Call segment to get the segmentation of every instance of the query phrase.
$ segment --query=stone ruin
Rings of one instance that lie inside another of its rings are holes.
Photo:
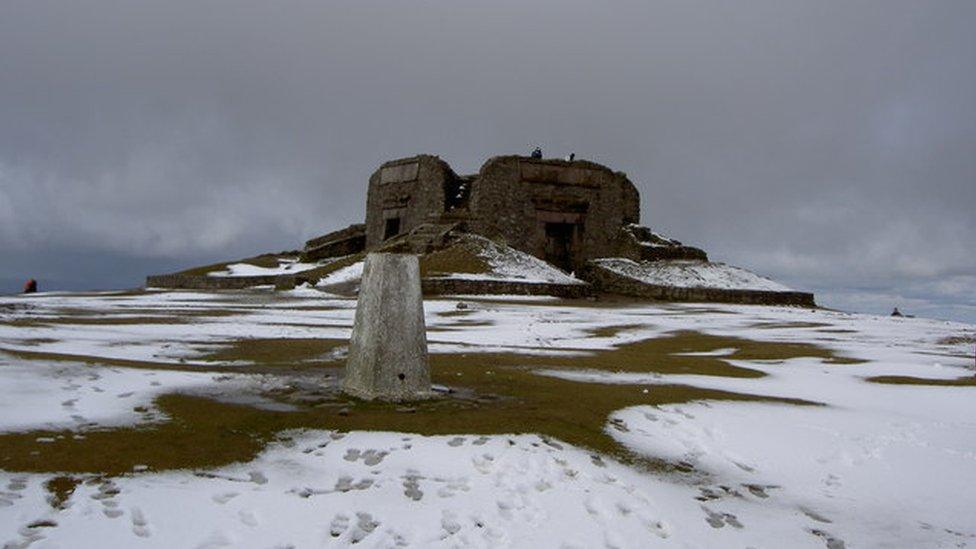
[[[309,240],[299,255],[302,262],[361,260],[364,253],[379,251],[428,255],[448,248],[467,238],[477,237],[532,256],[575,276],[575,284],[533,283],[494,279],[479,280],[444,277],[425,277],[422,281],[424,294],[541,294],[580,298],[598,292],[669,301],[696,301],[815,306],[813,294],[795,291],[738,268],[708,261],[705,251],[662,236],[640,225],[640,195],[627,175],[591,161],[546,159],[517,156],[496,156],[486,161],[477,174],[460,175],[437,156],[420,155],[386,162],[373,172],[368,183],[365,222]],[[305,282],[315,284],[319,279],[307,274],[242,277],[201,276],[195,271],[148,277],[147,287],[230,289],[272,284],[283,289]],[[641,265],[652,275],[640,276]],[[664,267],[674,266],[673,277]]]
[[[586,160],[569,161],[511,156],[492,157],[482,166],[478,174],[458,176],[446,162],[435,156],[421,155],[385,162],[369,178],[365,225],[357,225],[308,241],[304,258],[312,260],[348,253],[356,249],[376,249],[395,237],[407,236],[407,246],[421,254],[438,245],[438,237],[454,230],[473,233],[504,242],[509,246],[540,258],[568,272],[579,270],[588,260],[605,257],[625,257],[637,260],[660,259],[707,259],[705,252],[653,234],[649,229],[639,226],[640,200],[638,190],[625,174]]]

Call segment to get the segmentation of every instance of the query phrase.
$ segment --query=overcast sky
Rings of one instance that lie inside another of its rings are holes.
[[[383,160],[420,153],[438,154],[461,172],[474,172],[489,155],[527,152],[537,144],[554,157],[572,152],[628,173],[642,194],[642,223],[705,250],[713,257],[818,293],[819,303],[851,310],[887,312],[896,305],[910,313],[976,322],[976,3],[972,0],[807,0],[578,2],[574,1],[188,1],[2,0],[0,7],[0,291],[12,291],[30,275],[41,280],[42,289],[137,287],[145,275],[269,251],[298,248],[305,239],[363,219],[367,177]]]

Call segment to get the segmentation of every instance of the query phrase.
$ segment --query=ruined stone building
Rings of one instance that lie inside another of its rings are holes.
[[[721,301],[813,305],[813,294],[781,290],[749,272],[744,280],[735,268],[709,262],[704,251],[659,235],[640,225],[640,195],[626,174],[591,161],[547,159],[518,156],[497,156],[486,160],[477,174],[459,175],[444,161],[433,155],[421,155],[385,162],[369,176],[365,222],[309,240],[298,258],[308,271],[293,276],[281,273],[247,277],[197,276],[197,270],[148,278],[147,285],[162,287],[243,287],[280,282],[282,278],[315,283],[326,272],[362,258],[367,251],[411,252],[427,258],[451,249],[472,235],[486,238],[501,249],[528,253],[567,273],[575,273],[574,284],[534,283],[451,277],[426,277],[425,293],[544,293],[574,297],[594,290],[665,300],[694,301]],[[263,259],[277,265],[273,256]]]
[[[621,228],[639,222],[639,194],[624,174],[592,162],[533,159],[515,156],[500,156],[489,159],[475,175],[458,176],[446,162],[436,157],[422,155],[385,163],[370,177],[366,213],[366,247],[370,248],[394,236],[409,232],[424,223],[462,223],[466,231],[505,241],[508,245],[546,260],[566,270],[572,270],[589,259],[606,256],[615,246]]]

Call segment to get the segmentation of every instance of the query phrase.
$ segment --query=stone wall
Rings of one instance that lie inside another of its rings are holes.
[[[308,241],[304,250],[301,255],[301,260],[306,262],[315,261],[326,258],[344,256],[362,252],[365,248],[366,235],[365,230],[365,225],[360,224],[350,226],[345,229],[324,235]]]
[[[483,165],[477,178],[472,184],[467,230],[492,238],[502,237],[508,245],[541,258],[547,258],[546,223],[575,224],[572,237],[572,267],[581,266],[585,260],[609,255],[621,226],[639,222],[639,196],[637,190],[624,174],[595,163],[584,161],[541,160],[515,156],[493,157]]]
[[[448,164],[437,157],[428,154],[386,162],[370,176],[367,198],[365,246],[370,250],[383,243],[388,219],[399,219],[399,234],[403,234],[425,222],[437,220],[445,210],[445,189],[455,185],[457,177]]]
[[[475,280],[424,278],[422,282],[423,295],[547,295],[568,298],[581,298],[593,295],[593,288],[588,284],[565,284],[533,283],[509,281]],[[218,277],[191,275],[172,274],[149,276],[146,281],[146,288],[214,290],[237,290],[251,288],[258,286],[274,286],[279,289],[289,289],[306,281],[300,275],[278,275],[235,277]],[[347,288],[329,288],[330,291],[345,290],[336,293],[354,293],[356,284],[346,284]]]
[[[631,259],[635,261],[678,260],[693,260],[708,261],[707,254],[701,249],[684,245],[678,241],[661,237],[647,228],[634,225],[627,225],[619,229],[612,248],[613,252],[606,255],[610,257],[619,257]]]
[[[305,250],[310,250],[331,242],[365,234],[365,224],[353,224],[343,229],[331,232],[324,235],[313,238],[307,241],[304,246]]]
[[[733,303],[767,305],[785,305],[815,308],[814,294],[803,292],[780,292],[756,290],[733,290],[713,288],[688,288],[650,284],[621,275],[590,262],[585,265],[577,275],[592,284],[597,291],[663,301]]]
[[[230,290],[243,289],[265,285],[277,285],[282,278],[295,278],[295,275],[272,275],[252,276],[222,277],[199,275],[170,274],[166,275],[154,275],[146,278],[146,288],[189,289],[214,290]]]
[[[432,278],[423,278],[422,283],[423,295],[545,295],[566,298],[581,298],[593,295],[593,288],[588,284],[569,284],[535,283],[511,281],[476,280]]]

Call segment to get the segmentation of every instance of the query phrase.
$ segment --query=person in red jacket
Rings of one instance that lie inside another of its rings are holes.
[[[37,292],[37,283],[35,279],[31,278],[25,283],[23,293],[33,293]]]

